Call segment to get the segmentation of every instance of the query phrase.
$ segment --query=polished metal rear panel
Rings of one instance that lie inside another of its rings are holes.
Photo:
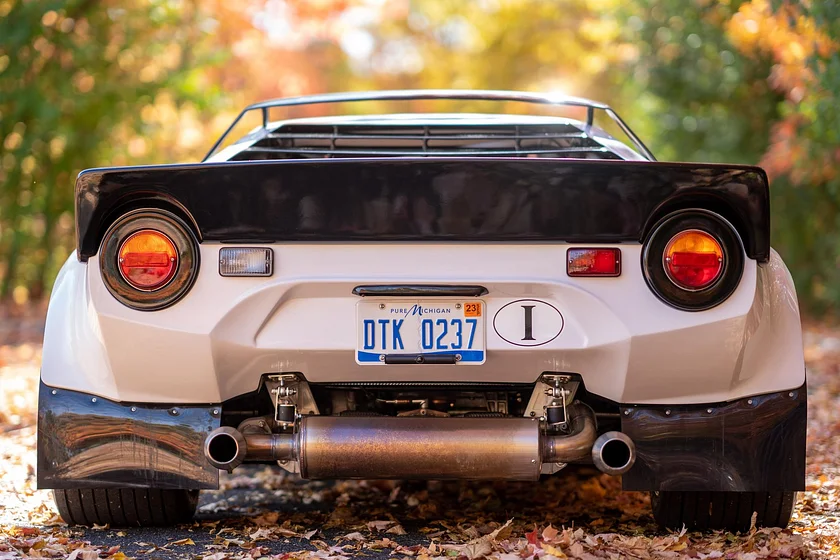
[[[717,491],[740,492],[805,491],[806,434],[807,418],[806,389],[804,385],[796,390],[755,396],[726,403],[706,405],[644,406],[622,408],[622,431],[635,442],[637,454],[635,465],[622,477],[624,490],[653,491]]]
[[[220,425],[220,406],[214,405],[199,406],[124,404],[78,392],[51,388],[41,382],[39,398],[38,437],[38,488],[73,488],[88,487],[218,489],[218,470],[209,465],[202,451],[206,435]]]

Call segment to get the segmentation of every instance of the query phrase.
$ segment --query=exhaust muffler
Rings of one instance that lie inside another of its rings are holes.
[[[300,426],[300,470],[303,478],[474,479],[536,480],[540,476],[541,463],[539,452],[539,422],[528,418],[507,418],[341,417],[307,417]]]
[[[597,433],[594,415],[588,407],[574,404],[568,410],[571,433],[562,435],[546,435],[541,432],[539,419],[533,418],[465,418],[306,416],[301,420],[299,431],[294,434],[242,433],[231,427],[219,427],[207,436],[204,451],[209,463],[215,467],[230,471],[245,461],[298,461],[302,479],[460,479],[483,480],[538,480],[543,463],[569,463],[596,457]],[[600,444],[596,466],[610,475],[628,470],[636,456],[631,440],[619,432],[610,432],[612,438]],[[619,465],[620,447],[612,441],[629,442],[629,460]]]
[[[210,464],[220,469],[231,470],[244,461],[299,461],[301,477],[309,479],[476,479],[537,480],[541,470],[539,420],[527,418],[468,418],[307,416],[302,419],[298,434],[244,434],[230,427],[218,428],[209,434],[205,443],[205,454]]]

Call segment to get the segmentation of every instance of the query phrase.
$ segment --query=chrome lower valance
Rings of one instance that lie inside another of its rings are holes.
[[[156,405],[121,403],[73,391],[52,388],[41,383],[39,395],[38,434],[38,488],[121,487],[212,489],[218,488],[218,470],[209,465],[203,453],[203,445],[208,433],[220,426],[221,405]]]

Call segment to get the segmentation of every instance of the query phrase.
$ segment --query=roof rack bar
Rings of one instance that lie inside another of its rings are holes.
[[[613,109],[607,108],[605,111],[609,117],[613,120],[636,146],[642,154],[644,156],[651,161],[657,161],[653,154],[642,141]]]
[[[248,111],[247,109],[239,113],[239,114],[230,125],[213,145],[208,153],[203,160],[205,160],[212,156],[217,150],[222,143],[230,133],[242,119]],[[262,127],[265,128],[265,125]]]
[[[355,92],[333,93],[277,99],[257,103],[246,107],[245,111],[266,107],[267,108],[296,106],[303,105],[369,101],[418,100],[463,100],[486,101],[505,101],[552,105],[564,105],[608,109],[608,105],[581,97],[530,92],[495,90],[420,89],[418,90],[387,90],[367,92]]]
[[[566,139],[586,139],[587,135],[581,132],[576,133],[536,134],[505,135],[497,134],[430,134],[427,139],[434,141],[479,140],[543,140]],[[345,140],[416,140],[420,141],[424,139],[425,135],[397,134],[342,134],[338,139]],[[335,134],[321,133],[281,133],[274,132],[266,134],[265,138],[274,139],[330,140],[334,138]]]
[[[590,147],[543,149],[502,150],[489,148],[484,150],[437,150],[433,149],[428,151],[419,150],[413,151],[378,149],[336,149],[296,147],[285,148],[267,147],[250,147],[243,150],[243,152],[255,152],[295,154],[330,155],[356,155],[360,157],[369,156],[445,156],[498,155],[537,154],[582,153],[612,153],[605,147]]]
[[[616,123],[645,157],[652,161],[656,161],[650,151],[608,105],[584,98],[561,95],[499,90],[455,90],[427,89],[425,90],[391,90],[368,92],[353,92],[325,94],[269,100],[246,107],[213,146],[204,159],[211,157],[246,113],[255,110],[261,110],[263,114],[263,129],[268,127],[268,108],[352,102],[405,100],[464,100],[502,102],[517,102],[557,106],[587,107],[587,125],[592,126],[596,109],[605,111]]]

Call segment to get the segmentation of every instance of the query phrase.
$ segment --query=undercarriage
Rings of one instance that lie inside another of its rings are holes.
[[[606,407],[597,415],[591,406],[576,399],[580,377],[569,374],[544,374],[536,384],[397,383],[392,382],[309,384],[299,375],[266,375],[259,391],[227,404],[221,426],[206,437],[204,452],[211,466],[230,471],[243,462],[277,462],[281,466],[306,478],[480,479],[536,480],[541,474],[551,474],[571,462],[590,461],[609,474],[621,474],[631,467],[635,458],[634,442],[618,431],[607,431],[598,437],[598,416],[603,427],[618,419],[618,412]]]
[[[591,463],[607,474],[622,474],[625,490],[734,491],[799,490],[804,476],[805,388],[710,405],[650,406],[617,404],[589,393],[576,374],[543,374],[536,384],[348,383],[308,384],[302,375],[264,375],[257,390],[217,405],[151,405],[123,403],[41,385],[38,485],[45,488],[120,487],[207,489],[218,487],[218,469],[231,471],[244,462],[271,463],[309,479],[350,478],[531,480],[557,472],[570,463]]]

